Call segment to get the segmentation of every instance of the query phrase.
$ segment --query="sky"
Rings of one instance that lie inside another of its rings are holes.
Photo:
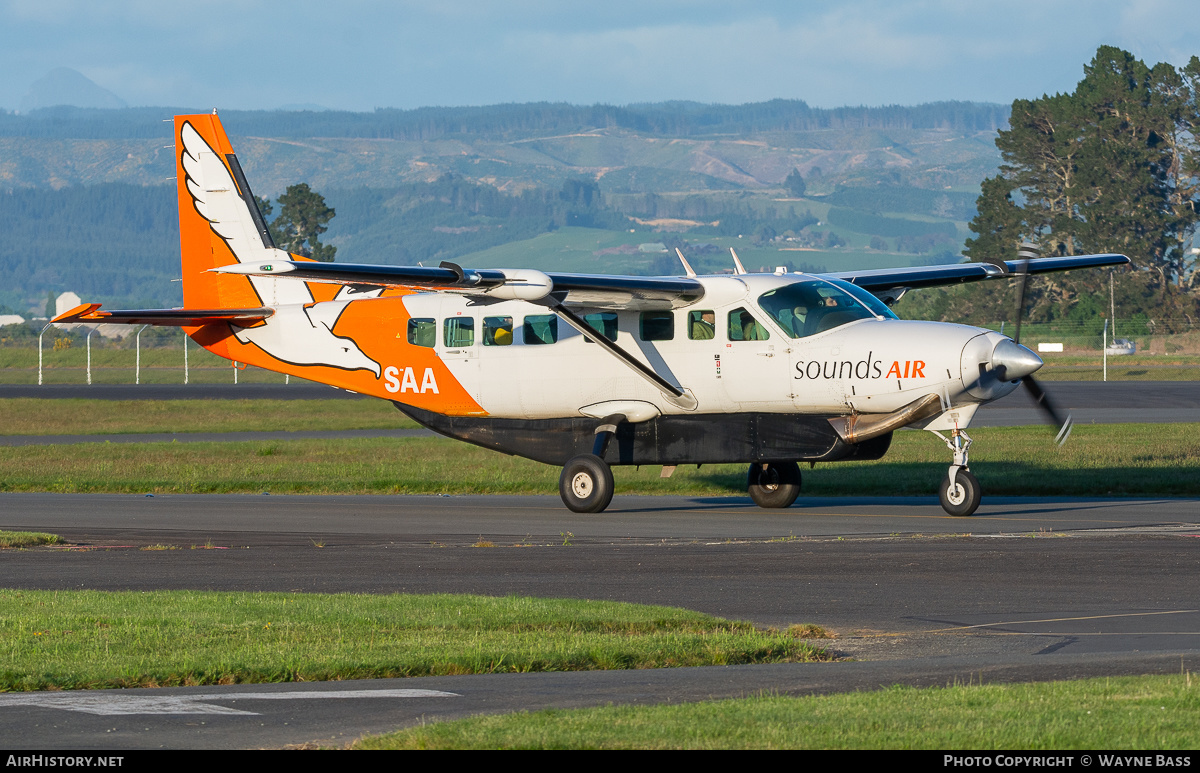
[[[1193,0],[1022,0],[979,2],[940,0],[786,0],[738,3],[721,0],[607,0],[603,3],[566,0],[187,0],[0,0],[0,108],[15,110],[32,83],[57,66],[74,68],[134,106],[240,109],[269,109],[301,103],[362,112],[380,107],[410,108],[541,101],[618,104],[675,100],[736,104],[779,98],[801,99],[814,106],[913,104],[944,100],[998,102],[1072,90],[1099,45],[1118,45],[1150,64],[1166,61],[1179,66],[1200,52],[1200,11]]]

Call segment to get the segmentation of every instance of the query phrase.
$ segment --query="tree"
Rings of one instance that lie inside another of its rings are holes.
[[[752,236],[752,241],[755,246],[763,246],[768,244],[774,240],[778,235],[775,229],[770,224],[764,223],[756,227]]]
[[[795,197],[799,198],[804,196],[806,191],[806,182],[797,168],[793,168],[784,181],[785,188]]]
[[[1009,128],[999,132],[995,143],[1003,156],[999,174],[984,181],[971,229],[978,236],[967,240],[965,253],[976,261],[1016,260],[1018,243],[1033,242],[1042,256],[1121,251],[1131,257],[1136,267],[1153,269],[1161,303],[1177,305],[1169,296],[1172,290],[1191,285],[1195,272],[1190,247],[1200,221],[1197,206],[1200,201],[1200,154],[1196,134],[1200,124],[1200,61],[1195,57],[1180,71],[1165,63],[1151,68],[1121,49],[1104,46],[1084,69],[1084,77],[1072,93],[1013,102]],[[1082,292],[1099,289],[1100,275],[1071,275],[1046,280],[1036,294],[1053,296],[1043,307],[1064,303],[1063,314]],[[1187,300],[1179,310],[1196,305]]]
[[[289,252],[324,262],[333,262],[337,247],[319,242],[319,235],[327,230],[327,224],[336,214],[334,209],[327,206],[323,197],[314,191],[305,182],[288,187],[284,194],[279,196],[280,214],[271,224],[270,229],[277,246]]]
[[[598,183],[594,180],[590,180],[574,178],[568,178],[564,182],[559,194],[559,199],[577,207],[588,209],[601,206],[603,202],[602,195]]]

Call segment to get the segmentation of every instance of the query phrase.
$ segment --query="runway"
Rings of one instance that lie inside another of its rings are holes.
[[[279,590],[301,592],[452,592],[605,599],[680,606],[769,626],[814,622],[838,633],[832,648],[857,662],[694,669],[426,678],[370,682],[106,691],[102,694],[143,703],[83,705],[81,694],[59,693],[33,706],[28,696],[0,696],[0,733],[43,748],[158,746],[232,748],[324,741],[334,743],[427,719],[490,711],[705,699],[772,690],[785,694],[833,692],[899,683],[926,685],[972,680],[1015,681],[1129,673],[1175,673],[1200,664],[1200,500],[987,498],[975,517],[948,518],[933,498],[804,498],[787,511],[761,511],[744,498],[619,497],[600,515],[573,515],[553,497],[383,497],[164,496],[0,494],[0,528],[51,530],[88,549],[7,551],[0,562],[0,586],[14,588]],[[138,546],[177,544],[182,550],[142,551]],[[416,689],[430,694],[358,693]],[[207,542],[223,550],[189,549]]]

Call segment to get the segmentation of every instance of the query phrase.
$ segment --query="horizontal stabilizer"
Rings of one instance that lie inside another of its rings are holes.
[[[83,304],[54,318],[51,323],[88,323],[196,327],[216,322],[228,322],[243,327],[254,327],[274,314],[274,310],[269,308],[233,309],[163,309],[100,311],[101,304]]]

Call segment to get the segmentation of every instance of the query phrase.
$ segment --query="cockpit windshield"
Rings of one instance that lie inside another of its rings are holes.
[[[800,338],[814,335],[857,320],[874,318],[897,319],[896,315],[874,296],[862,289],[842,280],[829,278],[806,280],[771,290],[758,297],[758,304],[766,312],[793,338]]]

